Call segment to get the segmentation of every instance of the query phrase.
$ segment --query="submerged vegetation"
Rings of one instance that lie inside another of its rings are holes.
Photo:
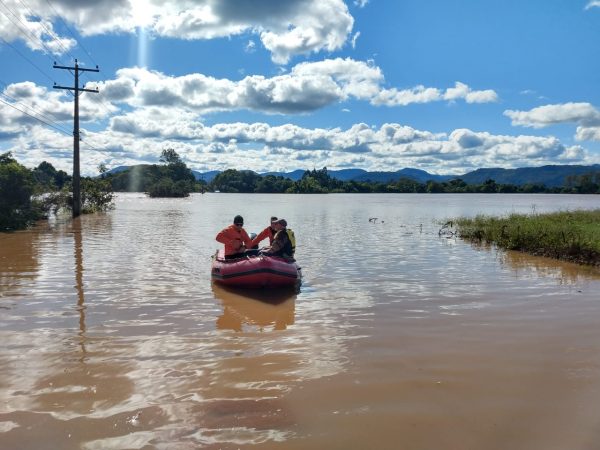
[[[457,226],[459,236],[472,241],[492,243],[503,249],[523,251],[534,255],[545,256],[585,264],[600,266],[600,209],[589,211],[568,211],[555,213],[526,215],[514,214],[504,217],[478,216],[474,218],[461,218],[454,221]]]
[[[62,209],[70,211],[72,203],[72,178],[64,171],[55,169],[50,163],[44,161],[34,169],[29,169],[16,161],[9,152],[0,155],[0,231],[10,231],[25,228],[36,221]],[[81,177],[81,191],[82,213],[90,213],[109,210],[113,205],[113,190],[109,180],[101,176],[100,178]]]

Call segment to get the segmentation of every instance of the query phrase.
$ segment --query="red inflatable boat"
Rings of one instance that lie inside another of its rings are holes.
[[[225,259],[223,250],[219,250],[212,258],[212,265],[211,274],[212,280],[223,285],[256,288],[296,286],[300,284],[302,275],[300,267],[293,261],[278,257],[266,256],[249,256],[238,259]]]

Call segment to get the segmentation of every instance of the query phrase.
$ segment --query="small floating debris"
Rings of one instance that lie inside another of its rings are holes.
[[[139,420],[142,413],[141,411],[129,418],[127,418],[127,423],[135,427],[138,427],[140,424],[140,420]]]

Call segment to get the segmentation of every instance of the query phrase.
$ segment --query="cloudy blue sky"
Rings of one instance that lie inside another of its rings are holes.
[[[509,167],[600,163],[600,0],[587,0],[245,0],[0,0],[0,152],[8,151],[30,168],[45,160],[62,169],[71,171],[73,98],[68,91],[53,89],[53,83],[73,85],[72,73],[52,68],[53,63],[72,66],[76,57],[84,67],[100,66],[100,73],[86,73],[81,80],[88,88],[98,87],[100,94],[81,94],[82,172],[95,175],[99,163],[114,166],[157,162],[162,148],[173,147],[191,168],[198,170],[251,169],[260,172],[328,167],[391,171],[413,166],[434,173],[459,174],[480,167]]]

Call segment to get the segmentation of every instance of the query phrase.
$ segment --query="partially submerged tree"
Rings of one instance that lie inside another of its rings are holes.
[[[44,161],[32,171],[16,161],[10,152],[0,155],[0,232],[25,228],[34,222],[62,209],[68,210],[72,208],[71,179],[64,171],[55,169],[50,163]],[[109,179],[85,177],[81,179],[82,213],[90,213],[110,210],[113,206],[113,191]]]
[[[36,220],[43,216],[41,209],[32,199],[35,187],[34,178],[31,171],[24,166],[18,163],[12,156],[11,151],[0,155],[0,231],[6,231],[24,228]]]
[[[195,178],[192,172],[182,160],[175,150],[171,148],[167,148],[162,151],[159,161],[166,165],[159,166],[159,171],[160,177],[154,182],[148,186],[146,192],[151,197],[187,197],[194,190],[195,182]]]

